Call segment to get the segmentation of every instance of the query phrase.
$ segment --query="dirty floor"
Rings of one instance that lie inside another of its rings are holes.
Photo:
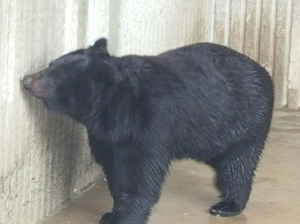
[[[172,167],[170,175],[164,188],[162,196],[160,201],[154,209],[150,219],[149,224],[260,224],[300,224],[300,214],[299,210],[300,202],[300,112],[291,112],[277,111],[275,114],[270,135],[268,141],[267,148],[260,164],[250,200],[246,209],[242,214],[233,218],[226,218],[214,217],[208,214],[207,210],[213,203],[217,202],[217,192],[213,187],[213,172],[207,166],[189,161],[175,162]],[[65,210],[58,214],[47,219],[41,224],[95,224],[100,218],[102,214],[110,210],[112,202],[104,182],[102,181],[78,199]]]

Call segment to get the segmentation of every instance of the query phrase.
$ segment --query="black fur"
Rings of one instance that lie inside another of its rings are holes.
[[[209,43],[194,44],[166,52],[157,56],[138,56],[132,55],[121,57],[110,56],[106,48],[106,39],[101,39],[93,46],[65,55],[51,63],[49,67],[41,72],[24,78],[24,86],[35,96],[42,99],[50,110],[70,116],[85,125],[87,129],[92,153],[98,163],[102,166],[107,178],[110,191],[114,200],[113,211],[104,215],[100,222],[106,224],[145,224],[153,206],[159,199],[162,185],[172,160],[188,158],[207,164],[216,170],[216,185],[221,194],[221,201],[210,209],[211,214],[223,216],[231,216],[239,214],[245,207],[248,201],[254,174],[265,144],[271,121],[274,97],[272,81],[266,70],[248,57],[226,47]]]

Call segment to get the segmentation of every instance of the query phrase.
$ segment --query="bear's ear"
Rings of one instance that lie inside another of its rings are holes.
[[[101,55],[109,55],[109,54],[107,50],[107,39],[105,38],[101,38],[97,40],[94,45],[89,47],[88,50],[94,54]]]

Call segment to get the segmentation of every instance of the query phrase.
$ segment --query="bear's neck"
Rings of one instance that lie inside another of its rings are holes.
[[[100,138],[99,140],[107,141],[115,144],[119,142],[126,141],[135,133],[140,125],[139,123],[143,114],[145,100],[139,96],[137,84],[137,80],[132,77],[127,77],[123,82],[111,88],[100,92],[98,96],[93,99],[91,105],[88,106],[88,110],[84,119],[83,122],[89,133],[92,133],[96,138]],[[123,75],[126,77],[127,74]]]

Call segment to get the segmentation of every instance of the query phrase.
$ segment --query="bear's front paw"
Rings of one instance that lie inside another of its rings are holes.
[[[235,216],[241,213],[243,209],[236,203],[234,202],[222,201],[214,205],[210,208],[210,214],[217,216],[227,217],[234,216]]]

